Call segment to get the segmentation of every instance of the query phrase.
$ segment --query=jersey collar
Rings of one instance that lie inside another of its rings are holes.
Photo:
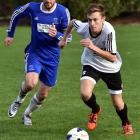
[[[54,6],[51,11],[43,10],[43,1],[40,5],[40,10],[45,13],[53,13],[57,6],[57,3],[54,4]]]
[[[90,28],[89,29],[89,33],[92,38],[97,38],[99,36],[100,36],[101,32],[102,34],[102,30],[95,36],[93,36]]]

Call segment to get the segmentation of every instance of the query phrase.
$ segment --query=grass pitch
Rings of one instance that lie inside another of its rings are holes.
[[[19,87],[21,82],[24,77],[24,49],[30,40],[30,27],[18,27],[15,35],[15,39],[13,44],[10,48],[5,48],[3,44],[4,37],[6,36],[6,27],[0,27],[0,140],[65,140],[67,132],[72,128],[76,127],[80,127],[86,130],[89,134],[91,140],[140,140],[140,115],[139,106],[140,98],[139,94],[140,90],[139,82],[140,74],[140,62],[139,64],[140,56],[140,25],[129,25],[123,26],[115,26],[117,37],[117,43],[118,49],[122,57],[123,61],[122,71],[122,76],[124,87],[124,99],[128,106],[129,117],[133,125],[136,133],[132,136],[126,137],[121,134],[121,124],[119,119],[113,107],[105,84],[101,81],[97,85],[95,91],[97,98],[98,103],[101,105],[102,109],[97,129],[93,132],[88,132],[86,127],[87,119],[87,115],[90,111],[84,104],[81,100],[79,94],[79,83],[80,73],[81,69],[80,58],[83,48],[79,44],[80,37],[74,34],[72,43],[69,44],[66,48],[61,51],[61,60],[59,68],[58,79],[57,84],[51,92],[48,98],[40,109],[33,113],[32,120],[34,125],[30,127],[26,127],[21,123],[22,114],[27,106],[36,89],[33,90],[28,96],[25,102],[19,111],[16,117],[12,119],[7,117],[7,112],[8,108],[11,103],[15,98],[18,93]]]

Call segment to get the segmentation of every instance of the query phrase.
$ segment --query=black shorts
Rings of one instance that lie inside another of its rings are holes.
[[[122,89],[122,83],[120,71],[115,73],[104,73],[99,71],[88,65],[84,65],[82,70],[81,79],[81,80],[84,79],[89,79],[93,80],[94,84],[96,83],[101,79],[105,82],[108,88],[109,89],[113,91],[120,91],[121,93]]]

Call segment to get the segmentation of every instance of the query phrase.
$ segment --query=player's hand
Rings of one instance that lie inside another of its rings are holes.
[[[61,40],[60,40],[58,44],[61,49],[65,47],[67,45],[67,41],[63,39]]]
[[[49,36],[54,37],[55,37],[57,33],[57,28],[56,30],[55,24],[52,24],[52,25],[49,30]]]
[[[88,48],[94,50],[95,45],[93,43],[90,39],[91,38],[85,38],[87,39],[82,39],[80,42],[81,46],[82,44],[83,46]]]
[[[7,47],[9,47],[13,42],[13,38],[9,37],[6,37],[4,41],[4,45]]]

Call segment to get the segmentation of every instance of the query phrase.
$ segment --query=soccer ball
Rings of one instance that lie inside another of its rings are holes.
[[[89,137],[87,132],[81,128],[74,128],[70,130],[67,134],[67,140],[89,140]]]

